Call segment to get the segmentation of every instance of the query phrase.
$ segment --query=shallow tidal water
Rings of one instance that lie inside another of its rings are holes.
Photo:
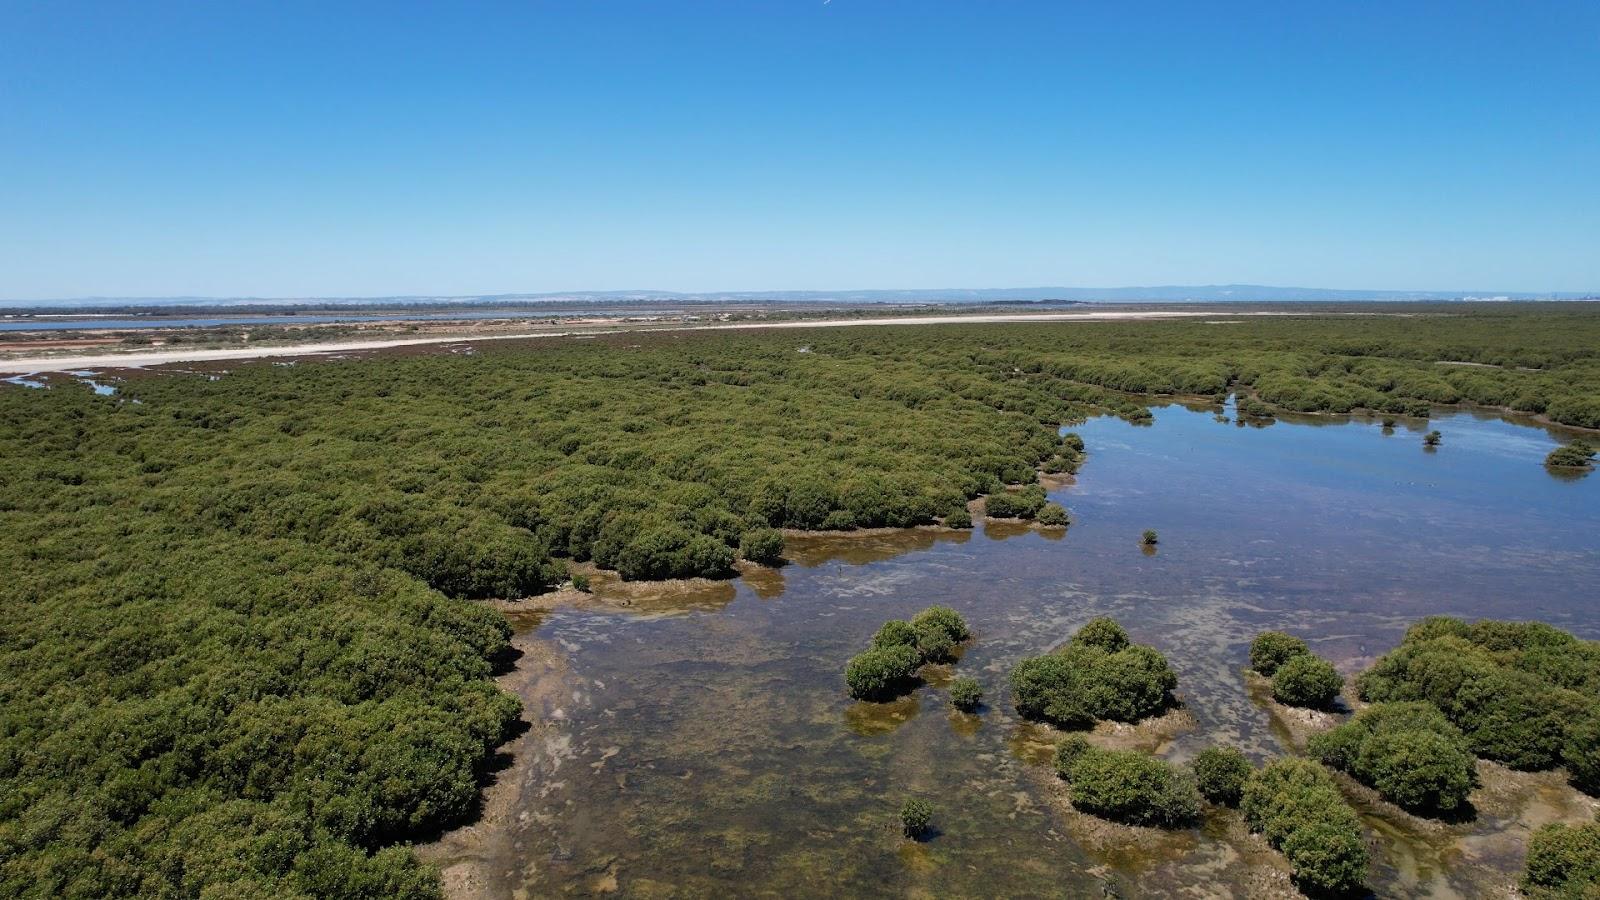
[[[1236,744],[1258,760],[1295,749],[1297,723],[1244,676],[1249,639],[1263,628],[1290,630],[1351,675],[1393,646],[1411,620],[1430,614],[1543,620],[1600,639],[1600,476],[1556,477],[1540,462],[1566,435],[1458,410],[1389,430],[1368,419],[1304,419],[1241,427],[1229,408],[1157,406],[1152,426],[1099,417],[1077,428],[1090,452],[1075,483],[1050,492],[1073,513],[1071,529],[1052,533],[1000,522],[962,533],[930,529],[846,537],[810,536],[790,540],[791,564],[728,582],[617,601],[512,612],[524,658],[503,684],[521,694],[534,727],[506,749],[510,763],[487,793],[483,819],[424,849],[457,895],[776,896],[1292,896],[1281,861],[1246,834],[1235,812],[1214,813],[1201,828],[1171,833],[1112,826],[1071,811],[1047,766],[1056,733],[1021,721],[1012,710],[1005,676],[1021,658],[1050,650],[1090,617],[1109,614],[1172,661],[1183,709],[1150,726],[1101,728],[1096,739],[1183,759],[1216,740]],[[1351,789],[1373,836],[1373,888],[1379,896],[1502,896],[1516,879],[1528,830],[1547,820],[1590,817],[1594,805],[1550,774],[1529,775],[1489,771],[1475,820],[1447,825],[1414,818]],[[846,697],[841,670],[883,622],[940,602],[958,609],[976,633],[959,662],[895,704],[859,704]],[[920,844],[901,838],[895,813],[911,794],[934,803],[936,835]],[[955,672],[981,681],[987,703],[976,717],[953,713],[942,685]],[[1444,436],[1437,451],[1424,450],[1421,434],[1436,427]],[[1161,533],[1154,552],[1139,543],[1146,527]]]

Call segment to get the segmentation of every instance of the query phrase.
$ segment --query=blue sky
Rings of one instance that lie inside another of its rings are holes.
[[[446,3],[89,3],[0,0],[0,298],[438,294],[638,288],[720,290],[1242,283],[1357,288],[1600,291],[1600,3],[1097,3],[904,0]]]

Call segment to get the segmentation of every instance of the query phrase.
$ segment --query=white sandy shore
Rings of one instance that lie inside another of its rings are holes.
[[[169,349],[135,350],[87,355],[58,355],[0,360],[0,373],[9,375],[114,368],[131,368],[191,362],[206,362],[349,353],[419,345],[464,343],[601,334],[621,330],[727,330],[773,328],[805,328],[892,325],[1022,323],[1073,321],[1099,321],[1187,317],[1218,314],[1214,311],[1121,310],[1114,311],[916,316],[736,323],[712,325],[650,326],[646,329],[635,328],[567,330],[479,336],[462,335],[216,349]]]

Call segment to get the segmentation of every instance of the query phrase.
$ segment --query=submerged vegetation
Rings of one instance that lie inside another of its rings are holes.
[[[1110,618],[1098,618],[1084,625],[1068,643],[1053,653],[1022,660],[1011,673],[1011,684],[1016,710],[1025,718],[1041,720],[1063,728],[1086,728],[1100,720],[1135,721],[1157,713],[1171,702],[1171,693],[1178,681],[1162,655],[1150,646],[1131,644],[1125,631]]]
[[[1242,410],[1422,414],[1430,404],[1465,402],[1516,409],[1574,425],[1600,428],[1600,316],[1575,307],[1441,308],[1411,317],[1256,318],[1223,328],[1175,322],[616,335],[360,361],[244,365],[214,379],[184,374],[129,376],[111,398],[65,382],[46,390],[0,389],[0,540],[7,576],[0,590],[0,894],[29,896],[436,896],[438,881],[404,846],[471,815],[495,747],[518,727],[518,704],[489,680],[510,658],[506,619],[470,598],[520,598],[566,582],[570,564],[589,562],[627,577],[726,576],[744,562],[780,563],[784,530],[945,524],[961,528],[967,502],[982,496],[1039,517],[1048,509],[1036,473],[1075,471],[1085,457],[1082,439],[1058,431],[1093,410],[1149,421],[1141,393],[1239,394]],[[1439,698],[1476,752],[1532,765],[1562,761],[1595,784],[1594,717],[1581,715],[1595,683],[1580,654],[1536,648],[1472,651],[1462,692],[1512,685],[1514,698],[1478,721],[1465,703]],[[1064,725],[1145,716],[1163,706],[1176,679],[1155,650],[1108,641],[1079,642],[1015,675],[1019,709]],[[950,652],[933,627],[912,624],[913,642],[881,647],[863,682],[887,686],[912,677],[923,655]],[[1423,686],[1389,671],[1371,689],[1422,700]]]

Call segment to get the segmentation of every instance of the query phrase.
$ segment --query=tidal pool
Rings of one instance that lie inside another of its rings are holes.
[[[617,599],[512,612],[523,657],[503,684],[522,695],[533,728],[504,749],[507,763],[486,795],[483,819],[423,849],[458,896],[785,896],[1293,896],[1283,865],[1228,812],[1214,813],[1200,828],[1172,833],[1113,826],[1071,811],[1047,764],[1055,733],[1020,721],[1012,710],[1005,675],[1023,657],[1047,651],[1093,615],[1111,615],[1173,662],[1183,709],[1151,725],[1102,729],[1099,739],[1183,759],[1214,740],[1234,743],[1258,759],[1296,749],[1299,722],[1271,704],[1243,673],[1249,639],[1264,627],[1296,632],[1350,675],[1395,644],[1408,623],[1430,613],[1545,620],[1589,638],[1600,637],[1600,477],[1557,478],[1540,463],[1564,435],[1459,410],[1385,429],[1371,419],[1299,419],[1242,427],[1227,408],[1158,406],[1151,426],[1098,417],[1078,428],[1090,452],[1076,483],[1050,492],[1074,514],[1064,536],[998,523],[969,533],[926,529],[852,537],[801,537],[790,541],[791,564],[718,585]],[[1411,817],[1352,787],[1374,841],[1373,887],[1380,896],[1486,896],[1506,893],[1518,873],[1527,831],[1548,820],[1588,818],[1595,806],[1551,773],[1529,775],[1488,768],[1475,820],[1447,825]],[[857,704],[845,696],[841,670],[881,624],[938,602],[956,607],[976,632],[962,659],[895,704]],[[916,844],[899,836],[895,811],[912,794],[935,804],[934,837]],[[953,713],[943,686],[954,672],[977,677],[987,697],[979,716]],[[1421,435],[1436,427],[1444,436],[1437,450],[1424,450]],[[1161,533],[1153,553],[1139,541],[1147,527]]]

